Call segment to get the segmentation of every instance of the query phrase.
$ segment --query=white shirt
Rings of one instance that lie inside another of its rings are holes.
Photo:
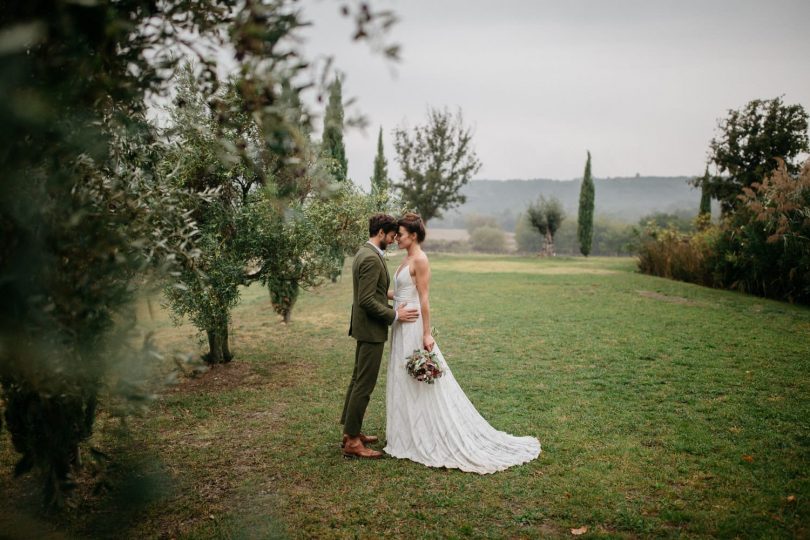
[[[370,241],[367,241],[367,243],[374,247],[376,251],[380,254],[381,258],[385,256],[385,252],[380,248],[376,245]]]

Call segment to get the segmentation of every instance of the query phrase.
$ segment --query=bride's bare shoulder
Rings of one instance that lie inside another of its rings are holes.
[[[419,269],[424,270],[429,268],[429,261],[427,256],[424,252],[414,257],[412,263],[414,267]]]

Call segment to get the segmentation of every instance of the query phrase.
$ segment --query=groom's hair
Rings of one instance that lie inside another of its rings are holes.
[[[383,213],[379,213],[370,217],[369,222],[369,237],[374,237],[382,229],[386,234],[392,231],[396,231],[398,227],[394,217]]]

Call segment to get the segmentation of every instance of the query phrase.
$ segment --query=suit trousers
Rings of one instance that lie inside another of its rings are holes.
[[[370,397],[376,385],[385,343],[383,342],[375,343],[371,342],[357,341],[356,347],[354,368],[346,396],[341,421],[344,426],[344,432],[354,438],[360,434],[363,420]]]

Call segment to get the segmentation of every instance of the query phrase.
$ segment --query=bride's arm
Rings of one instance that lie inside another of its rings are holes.
[[[431,334],[430,317],[429,292],[430,274],[430,268],[427,259],[417,259],[413,264],[415,275],[415,284],[418,292],[420,303],[422,316],[423,330],[423,347],[428,351],[432,351],[435,341]]]

